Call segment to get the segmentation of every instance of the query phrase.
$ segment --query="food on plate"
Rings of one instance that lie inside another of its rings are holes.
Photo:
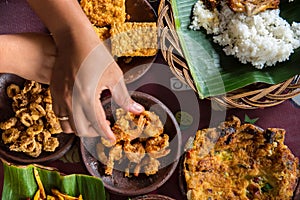
[[[83,10],[93,25],[95,31],[101,40],[103,41],[110,38],[111,40],[111,54],[117,58],[120,57],[125,57],[129,58],[134,57],[139,57],[152,56],[156,55],[158,47],[157,40],[157,31],[156,22],[124,22],[130,18],[130,17],[126,12],[125,0],[81,0],[80,4]],[[132,59],[127,59],[126,61],[130,62]]]
[[[227,2],[232,11],[237,12],[242,12],[247,14],[248,16],[258,14],[256,13],[262,12],[268,9],[278,9],[279,7],[280,0],[257,0],[255,1],[251,0],[228,0]],[[221,0],[204,0],[203,2],[208,9],[213,10],[219,6],[221,2]]]
[[[108,28],[106,27],[101,27],[93,26],[95,31],[100,39],[103,41],[107,40],[110,36],[110,33]]]
[[[52,99],[49,88],[35,81],[26,81],[23,88],[20,88],[17,84],[12,84],[7,87],[7,94],[10,99],[12,99],[12,107],[15,115],[6,121],[0,123],[0,127],[2,130],[2,137],[3,143],[9,145],[9,149],[12,151],[23,152],[28,155],[34,157],[38,157],[42,151],[53,152],[59,145],[59,141],[54,135],[61,133],[62,131],[59,121],[52,109]]]
[[[160,165],[159,159],[166,156],[170,153],[169,144],[169,136],[164,131],[163,125],[158,115],[150,111],[145,111],[139,115],[134,114],[126,111],[119,107],[116,111],[116,120],[112,128],[112,130],[116,137],[116,141],[114,144],[102,137],[97,146],[97,151],[99,160],[106,165],[105,174],[112,175],[116,160],[119,164],[123,163],[127,164],[125,171],[125,176],[129,177],[132,171],[134,176],[138,176],[142,169],[147,176],[156,174]]]
[[[268,66],[272,66],[279,62],[287,61],[294,50],[300,47],[300,23],[294,22],[290,24],[280,16],[280,11],[277,7],[277,0],[271,1],[261,2],[263,6],[261,6],[260,2],[250,1],[238,1],[230,0],[227,4],[227,1],[221,1],[219,6],[213,7],[214,3],[205,3],[201,0],[198,0],[193,7],[193,15],[190,27],[193,30],[198,30],[204,28],[207,34],[212,34],[213,41],[223,47],[224,54],[235,56],[242,64],[250,63],[256,68],[261,69]],[[250,8],[244,5],[255,3],[255,5]],[[238,12],[239,9],[247,11],[245,12]],[[275,9],[266,9],[268,8],[277,8]]]
[[[112,54],[117,57],[126,56],[134,57],[135,56],[154,56],[157,52],[157,30],[155,22],[127,22],[125,23],[113,23],[111,30],[110,28],[111,40]]]
[[[51,188],[52,195],[46,194],[46,192],[44,188],[43,184],[41,180],[37,169],[35,168],[33,168],[33,170],[34,176],[38,186],[38,189],[35,194],[33,200],[83,200],[82,195],[79,195],[79,198],[75,197],[62,193],[57,189],[53,188],[52,190]]]
[[[254,15],[260,12],[262,12],[268,9],[278,9],[279,7],[280,0],[258,0],[254,1],[250,0],[229,0],[228,3],[230,8],[235,12],[243,12],[247,14],[248,15]]]
[[[299,162],[298,158],[294,156],[288,147],[284,144],[285,130],[278,128],[270,128],[263,130],[251,124],[242,124],[237,117],[233,117],[231,120],[221,123],[218,127],[199,130],[195,136],[192,148],[187,151],[184,160],[184,175],[187,185],[187,196],[189,200],[210,199],[220,200],[227,199],[291,199],[299,176]]]
[[[126,18],[126,15],[125,0],[80,0],[80,4],[83,10],[91,22],[93,24],[99,27],[102,27],[110,25],[114,22],[125,22]]]

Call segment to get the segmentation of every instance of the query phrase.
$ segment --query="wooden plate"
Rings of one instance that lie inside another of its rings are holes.
[[[84,163],[87,169],[91,175],[101,178],[106,188],[113,193],[120,195],[130,196],[134,196],[148,193],[155,190],[165,183],[170,177],[176,168],[181,151],[181,133],[175,118],[167,107],[162,104],[159,100],[147,94],[139,92],[135,92],[131,95],[133,99],[144,106],[147,111],[151,107],[155,106],[155,113],[161,117],[162,112],[167,114],[167,116],[164,125],[164,132],[169,135],[171,153],[165,157],[159,159],[162,167],[155,175],[147,176],[143,173],[140,173],[138,177],[133,176],[129,178],[124,176],[124,170],[126,166],[120,171],[121,167],[115,168],[111,176],[105,174],[105,170],[106,166],[97,160],[96,145],[100,140],[100,138],[81,138],[81,152]],[[111,104],[110,98],[102,102],[108,120],[110,120],[111,124],[114,124],[113,114],[115,113],[114,110],[118,107],[114,104]]]
[[[54,152],[42,152],[40,156],[36,158],[26,155],[25,153],[19,152],[10,151],[8,145],[4,144],[0,137],[0,156],[7,160],[16,162],[21,163],[37,163],[51,161],[55,160],[63,156],[71,147],[73,143],[75,136],[74,134],[67,134],[61,133],[56,136],[58,139],[60,144]],[[21,86],[24,84],[25,80],[16,75],[8,74],[0,74],[0,110],[1,116],[0,121],[4,121],[8,119],[14,115],[14,113],[11,107],[11,100],[7,97],[6,92],[6,87],[11,84],[14,83]]]
[[[128,63],[126,62],[126,58],[121,57],[120,59],[119,57],[117,62],[122,70],[124,74],[124,79],[127,84],[131,83],[142,77],[150,68],[152,64],[156,57],[157,56],[153,56],[149,57],[133,57],[131,61]],[[147,0],[126,0],[126,13],[130,15],[130,19],[127,21],[132,22],[156,22],[157,18],[157,15],[155,11],[152,7]]]

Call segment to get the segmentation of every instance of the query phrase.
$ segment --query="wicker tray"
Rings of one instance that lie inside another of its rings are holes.
[[[281,83],[273,85],[258,83],[230,92],[225,95],[208,98],[213,101],[217,102],[220,106],[230,108],[253,109],[275,106],[299,94],[300,94],[300,75],[297,75]],[[163,57],[165,59],[174,75],[181,81],[191,87],[196,93],[197,91],[195,85],[182,51],[178,36],[176,34],[173,15],[171,8],[170,2],[166,0],[161,0],[158,10],[158,22],[160,41],[160,46]]]

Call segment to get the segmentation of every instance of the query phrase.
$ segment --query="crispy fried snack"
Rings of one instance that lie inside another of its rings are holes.
[[[222,123],[216,128],[211,128],[199,130],[196,134],[192,148],[187,151],[184,162],[184,174],[187,185],[187,196],[189,200],[208,199],[222,200],[225,199],[241,199],[245,200],[256,199],[290,199],[292,198],[297,179],[299,177],[298,160],[284,143],[285,130],[276,128],[271,128],[263,130],[251,124],[242,124],[238,118],[233,117],[233,119]]]
[[[100,39],[100,40],[104,41],[108,39],[110,36],[110,32],[108,28],[106,27],[101,27],[93,26],[95,31]]]
[[[227,3],[231,10],[238,13],[245,13],[249,16],[257,14],[260,12],[262,12],[268,9],[278,9],[279,7],[280,0],[232,0],[227,0]],[[202,0],[204,4],[209,10],[213,10],[219,6],[222,0]]]
[[[111,37],[111,43],[112,55],[118,57],[125,56],[129,57],[140,56],[154,56],[157,52],[158,47],[157,34],[157,28],[155,22],[135,22],[117,23],[117,22],[112,24],[110,31]]]
[[[93,24],[99,27],[102,27],[107,26],[113,24],[113,22],[117,22],[124,23],[126,19],[125,0],[80,0],[80,4],[83,10],[91,22]]]
[[[158,116],[153,112],[145,111],[139,115],[136,115],[130,112],[127,112],[121,108],[116,110],[116,117],[117,119],[112,129],[116,137],[116,142],[114,145],[102,137],[100,142],[97,145],[98,158],[102,163],[106,164],[106,168],[105,173],[108,175],[112,175],[115,163],[115,161],[123,162],[128,161],[128,166],[125,170],[125,176],[129,177],[131,167],[134,176],[138,176],[141,170],[144,169],[144,172],[147,176],[156,174],[160,165],[160,161],[158,159],[166,156],[170,153],[169,144],[169,136],[163,133],[163,125]]]
[[[13,84],[7,87],[7,94],[13,101],[12,106],[15,113],[15,116],[0,124],[0,128],[3,130],[2,135],[2,139],[5,144],[9,145],[9,149],[12,151],[23,152],[33,157],[37,157],[41,154],[42,150],[52,152],[59,146],[59,142],[57,138],[53,137],[53,134],[57,134],[62,132],[60,124],[52,109],[52,100],[49,88],[34,81],[26,81],[22,90],[21,90],[19,86]]]
[[[254,15],[260,12],[262,12],[268,9],[278,9],[279,7],[280,0],[255,0],[257,1],[249,0],[228,0],[228,4],[231,9],[235,12],[243,12],[250,16],[250,15]]]

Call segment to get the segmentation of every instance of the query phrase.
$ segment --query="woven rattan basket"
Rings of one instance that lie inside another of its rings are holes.
[[[224,107],[230,108],[253,109],[275,106],[299,94],[300,94],[300,75],[297,75],[281,83],[273,85],[258,83],[230,92],[225,95],[214,97],[209,98]],[[179,80],[188,85],[196,92],[197,92],[194,82],[184,57],[178,37],[175,30],[173,14],[171,8],[170,2],[165,0],[161,0],[158,11],[158,23],[160,39],[160,46],[163,57],[169,65],[172,72]]]

